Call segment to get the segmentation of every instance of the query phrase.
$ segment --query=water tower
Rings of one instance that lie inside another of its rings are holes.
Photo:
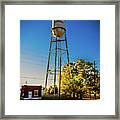
[[[66,32],[65,21],[63,20],[54,20],[50,23],[52,23],[51,28],[52,26],[51,31],[51,37],[49,50],[48,59],[47,69],[46,76],[45,85],[45,89],[47,89],[47,86],[51,86],[50,85],[54,86],[54,95],[56,94],[56,90],[55,89],[56,85],[57,85],[59,89],[58,88],[59,98],[60,96],[60,92],[61,80],[62,66],[69,63],[69,56],[67,40],[66,36]],[[58,78],[58,74],[59,76],[59,81]]]

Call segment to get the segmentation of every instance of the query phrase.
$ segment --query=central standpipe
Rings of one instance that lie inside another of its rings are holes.
[[[51,83],[53,87],[54,85],[54,94],[55,96],[57,94],[56,89],[56,85],[57,81],[59,85],[58,86],[59,89],[58,90],[59,99],[60,99],[60,95],[61,81],[62,69],[62,65],[70,63],[69,62],[69,55],[67,41],[66,36],[66,32],[65,21],[63,20],[53,20],[52,23],[52,28],[50,44],[48,59],[47,70],[46,75],[45,86],[45,90],[47,90],[47,86],[50,86]],[[63,64],[62,61],[64,61],[61,59],[65,59],[64,60],[65,61],[67,62]],[[58,74],[59,76],[59,81],[58,78]]]

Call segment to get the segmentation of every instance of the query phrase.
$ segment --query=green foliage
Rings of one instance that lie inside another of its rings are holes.
[[[46,91],[46,95],[53,95],[54,93],[54,86],[49,86],[51,87],[48,87]],[[58,94],[58,88],[55,84],[55,94]]]
[[[94,69],[93,63],[89,62],[87,62],[84,60],[79,59],[76,63],[71,63],[64,66],[62,71],[61,86],[61,93],[63,96],[66,95],[70,98],[85,99],[91,99],[92,95],[95,97],[92,99],[96,99],[100,97],[100,77],[99,72],[95,67]],[[97,93],[97,97],[96,95]]]
[[[94,64],[90,62],[80,59],[75,62],[77,63],[72,63],[64,65],[62,69],[61,82],[61,87],[60,91],[61,97],[59,98],[64,99],[99,99],[100,97],[100,75],[98,70],[96,69]],[[55,96],[54,93],[54,86],[49,86],[46,91],[45,96],[46,94],[45,99],[59,99],[58,94],[58,88],[56,84],[55,87]],[[60,76],[58,74],[58,80]]]

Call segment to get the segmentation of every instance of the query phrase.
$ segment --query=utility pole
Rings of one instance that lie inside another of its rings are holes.
[[[93,65],[94,71],[94,88],[96,84],[95,78],[96,80],[95,72],[96,74],[96,65],[95,60]],[[95,93],[94,96],[96,100],[96,91],[95,89]]]

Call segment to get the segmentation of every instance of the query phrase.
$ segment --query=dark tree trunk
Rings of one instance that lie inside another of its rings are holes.
[[[79,94],[77,92],[77,100],[79,98]]]
[[[73,97],[75,100],[75,92],[73,92]]]
[[[96,94],[95,92],[94,97],[96,100]]]

